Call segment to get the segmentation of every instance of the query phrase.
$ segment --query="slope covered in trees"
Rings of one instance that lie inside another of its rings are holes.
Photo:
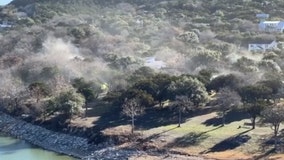
[[[281,100],[283,96],[283,47],[280,42],[276,49],[258,53],[248,52],[248,44],[263,41],[280,41],[284,39],[283,33],[271,33],[259,31],[258,26],[259,20],[255,14],[266,13],[270,15],[270,20],[284,20],[284,15],[281,9],[284,5],[284,1],[276,0],[266,1],[244,0],[212,0],[208,1],[182,0],[155,1],[145,0],[114,0],[110,1],[90,0],[14,0],[7,6],[0,8],[0,17],[2,23],[7,22],[11,23],[13,27],[9,28],[1,28],[0,35],[0,91],[1,109],[15,115],[27,114],[34,120],[44,120],[57,116],[61,118],[58,123],[62,128],[71,123],[70,119],[76,116],[86,116],[103,102],[111,104],[116,112],[122,112],[128,106],[135,106],[144,111],[143,117],[154,111],[159,117],[159,110],[165,109],[179,113],[179,127],[183,117],[180,112],[194,112],[200,109],[208,108],[220,112],[222,117],[236,110],[241,110],[251,116],[254,130],[257,117],[262,116],[266,108]],[[132,118],[133,126],[135,117],[141,115],[135,112],[127,111],[126,115]]]

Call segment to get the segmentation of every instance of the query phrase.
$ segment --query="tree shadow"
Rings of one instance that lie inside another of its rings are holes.
[[[256,156],[253,157],[254,160],[259,160],[266,159],[264,158],[270,155],[270,154],[275,153],[275,149],[273,148],[272,148],[268,150],[263,153],[263,154]]]
[[[210,136],[206,134],[210,132],[211,132],[220,128],[222,127],[220,125],[219,127],[213,128],[213,129],[198,133],[196,132],[191,132],[181,137],[177,138],[172,142],[167,145],[167,147],[187,147],[197,145],[201,143],[201,142],[209,137]]]
[[[277,146],[277,148],[275,148],[275,137],[273,135],[269,136],[264,136],[261,138],[260,138],[258,142],[261,144],[259,149],[263,154],[262,153],[259,157],[258,155],[258,159],[260,159],[267,156],[272,153],[278,152],[279,153],[283,153],[284,151],[284,130],[282,129],[277,137],[278,140],[276,144]]]
[[[151,109],[147,111],[147,113],[137,118],[137,127],[141,128],[142,129],[149,129],[158,127],[162,126],[175,124],[178,125],[178,112],[174,110],[168,108],[165,108],[161,109]],[[212,112],[212,108],[199,108],[192,111],[182,113],[182,116],[181,123],[184,123],[190,119],[188,118],[190,118],[206,114]]]
[[[159,108],[149,108],[145,110],[145,114],[137,117],[136,119],[135,117],[135,128],[141,130],[154,128],[162,126],[170,125],[174,124],[178,125],[178,115],[177,113],[173,113],[173,110],[166,108],[161,109]],[[91,138],[91,142],[96,143],[98,142],[96,141],[103,138],[96,138],[102,136],[101,130],[102,131],[108,128],[111,128],[123,125],[130,125],[131,123],[131,118],[125,116],[121,114],[121,108],[119,107],[114,107],[112,110],[103,114],[94,122],[93,121],[94,126],[91,130],[90,134]],[[193,114],[191,113],[185,113],[183,114],[182,123],[183,123],[187,120],[189,119],[187,118]],[[154,139],[155,136],[159,136],[159,133],[155,135],[152,135]]]
[[[131,123],[131,118],[125,116],[121,114],[121,107],[117,106],[114,106],[106,112],[101,114],[97,120],[93,122],[94,125],[90,130],[87,137],[90,139],[90,142],[95,143],[101,142],[101,138],[102,139],[106,138],[101,131],[106,130],[104,129],[112,128],[124,125],[130,125]],[[146,130],[158,127],[176,124],[177,126],[178,124],[178,113],[173,110],[169,108],[157,108],[153,107],[155,108],[146,108],[145,113],[145,114],[136,117],[135,120],[135,129],[144,130]],[[183,113],[182,118],[182,123],[184,123],[190,117],[207,114],[207,113],[212,112],[212,108],[201,108],[187,113]]]
[[[146,110],[144,115],[138,116],[135,119],[135,127],[141,129],[147,129],[161,126],[166,125],[173,124],[177,123],[177,119],[176,116],[173,116],[172,112],[166,109],[155,109],[151,108]],[[120,107],[116,107],[112,109],[112,110],[101,115],[98,120],[94,122],[94,125],[93,130],[96,131],[101,131],[107,128],[115,127],[117,126],[131,124],[131,118],[125,116],[121,114],[121,110]]]
[[[227,113],[225,117],[225,124],[229,124],[233,122],[238,121],[249,118],[249,117],[246,113],[242,112],[235,111],[231,111]],[[220,117],[216,117],[209,119],[203,122],[202,124],[206,125],[207,126],[217,126],[222,125],[222,118]]]
[[[178,114],[169,109],[165,108],[166,109],[153,109],[147,110],[146,114],[143,115],[137,118],[137,124],[136,122],[137,127],[141,128],[142,129],[149,129],[167,125],[176,124],[178,123]],[[186,119],[186,117],[189,117],[184,112],[181,123],[184,123]]]
[[[87,108],[88,108],[86,112],[85,113],[86,115],[84,116],[89,117],[95,117],[103,115],[105,113],[111,112],[113,107],[114,106],[108,103],[103,102],[99,100],[98,101],[89,103],[87,104]]]
[[[173,130],[179,127],[175,127],[170,129],[169,129],[162,132],[153,134],[147,137],[140,141],[140,143],[143,143],[151,141],[151,140],[159,138],[162,134]]]
[[[32,123],[36,125],[38,125],[47,129],[58,132],[63,132],[63,129],[67,127],[68,125],[68,123],[66,123],[66,118],[67,120],[66,116],[60,114],[54,115],[53,115],[44,121],[45,120],[39,119],[40,120],[35,120],[29,123]]]
[[[181,137],[177,138],[172,142],[167,145],[167,147],[187,147],[196,145],[200,144],[203,141],[209,137],[210,136],[205,133],[204,133],[191,132]]]
[[[204,153],[215,152],[220,152],[222,151],[234,149],[249,141],[252,138],[248,135],[243,135],[246,133],[252,130],[253,129],[250,129],[228,138],[222,141],[215,145],[207,151],[203,151],[202,154]]]
[[[172,110],[168,108],[147,108],[144,114],[135,118],[135,127],[141,129],[149,129],[167,125],[178,124],[178,113],[177,113]],[[131,118],[125,116],[121,114],[121,108],[119,107],[114,107],[110,110],[102,114],[97,121],[94,122],[94,125],[93,130],[96,131],[100,131],[107,128],[123,125],[131,124]],[[184,123],[190,117],[206,114],[210,111],[206,109],[200,109],[191,112],[185,113],[183,113],[182,118],[182,123]]]

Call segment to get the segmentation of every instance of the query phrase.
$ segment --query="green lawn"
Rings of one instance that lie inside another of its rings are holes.
[[[223,127],[219,125],[205,125],[204,122],[217,116],[216,113],[211,113],[203,115],[194,117],[189,119],[184,123],[182,124],[181,128],[177,128],[176,125],[168,125],[150,129],[143,132],[144,136],[150,136],[154,134],[158,134],[160,138],[161,137],[167,141],[163,143],[163,146],[172,149],[180,149],[189,153],[202,154],[214,152],[221,152],[232,151],[239,152],[250,155],[255,154],[261,154],[266,151],[262,149],[262,138],[268,139],[271,136],[272,132],[271,128],[269,126],[261,127],[257,126],[255,130],[250,130],[251,126],[245,126],[244,123],[246,122],[250,123],[250,119],[245,119],[231,122]],[[224,148],[223,142],[226,146]]]
[[[237,157],[241,157],[264,154],[266,152],[274,145],[266,145],[262,147],[263,142],[269,139],[273,132],[270,127],[266,125],[258,126],[253,130],[251,130],[251,126],[245,125],[245,123],[251,123],[249,118],[238,113],[231,113],[227,120],[228,123],[222,127],[216,117],[218,117],[216,113],[206,113],[196,116],[189,117],[182,123],[179,129],[175,123],[176,117],[169,117],[172,113],[164,114],[160,113],[158,116],[156,111],[138,120],[137,123],[143,124],[147,128],[142,128],[136,131],[142,133],[145,138],[149,138],[154,145],[163,148],[170,150],[176,150],[196,155],[203,154],[204,156],[209,155],[213,155],[219,157],[220,155],[234,159]],[[112,106],[104,105],[106,106],[96,107],[91,111],[97,114],[99,119],[95,121],[94,124],[105,124],[104,128],[114,134],[119,134],[120,130],[124,130],[127,134],[127,130],[130,130],[129,118],[124,119],[124,120],[119,117],[119,113],[114,113]],[[105,117],[98,115],[106,113]],[[169,121],[171,123],[159,123]],[[110,123],[110,121],[114,121],[114,123]],[[108,124],[104,123],[108,122]]]

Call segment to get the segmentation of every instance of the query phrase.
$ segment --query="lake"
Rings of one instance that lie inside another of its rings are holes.
[[[34,146],[22,140],[17,139],[5,136],[4,136],[0,134],[0,160],[75,160],[75,158],[63,155],[60,155],[54,152],[48,151]]]

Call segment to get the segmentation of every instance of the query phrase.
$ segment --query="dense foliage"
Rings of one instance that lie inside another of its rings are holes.
[[[233,109],[241,109],[249,114],[252,118],[253,128],[255,128],[255,120],[258,116],[265,115],[267,106],[283,97],[283,48],[280,43],[278,48],[261,53],[248,52],[247,47],[249,43],[272,40],[280,41],[284,39],[283,34],[262,32],[257,29],[259,20],[255,15],[259,13],[265,13],[270,14],[270,20],[284,20],[283,8],[284,2],[279,0],[272,0],[268,3],[254,0],[198,0],[170,0],[166,1],[134,0],[113,0],[109,1],[89,0],[13,0],[11,4],[0,8],[0,16],[2,23],[9,22],[13,27],[0,29],[0,67],[1,85],[0,92],[1,108],[9,113],[18,115],[25,114],[34,115],[34,118],[59,115],[65,115],[67,120],[76,115],[82,115],[82,108],[95,107],[98,101],[103,100],[123,110],[128,106],[143,106],[148,109],[154,108],[175,107],[181,118],[181,112],[206,105],[218,111],[225,122],[224,116]],[[134,129],[134,112],[124,113],[133,119]],[[215,107],[207,102],[215,102]]]

